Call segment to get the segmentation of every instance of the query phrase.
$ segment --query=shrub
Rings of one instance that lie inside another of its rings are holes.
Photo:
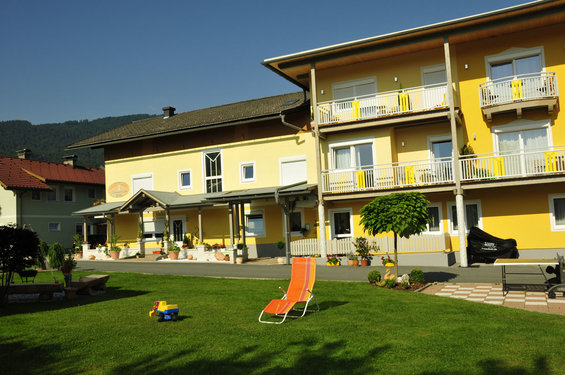
[[[424,273],[421,269],[412,269],[410,273],[410,281],[413,282],[425,283]]]
[[[396,280],[392,279],[389,279],[385,280],[385,286],[390,289],[390,288],[394,288],[395,287],[397,283]]]
[[[44,241],[40,241],[38,248],[37,256],[35,259],[35,266],[41,269],[46,269],[46,264],[45,259],[48,253],[49,247],[49,245]]]
[[[59,268],[63,265],[65,255],[65,251],[63,247],[60,243],[56,242],[49,248],[47,258],[48,256],[48,261],[50,268],[58,269]]]
[[[370,270],[368,274],[368,279],[370,283],[376,283],[380,281],[381,279],[381,273],[377,270]]]
[[[409,289],[410,287],[410,283],[408,282],[401,282],[400,284],[403,289]]]

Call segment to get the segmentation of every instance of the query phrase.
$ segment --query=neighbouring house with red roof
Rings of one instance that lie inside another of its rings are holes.
[[[72,212],[91,206],[97,201],[105,197],[105,174],[103,169],[76,166],[76,156],[66,157],[63,163],[48,162],[29,159],[31,151],[26,149],[18,152],[18,158],[0,156],[0,225],[15,224],[35,231],[40,239],[50,244],[58,242],[67,247],[72,246],[72,238],[76,233],[83,234],[86,227],[81,217],[71,216]],[[95,238],[98,234],[105,238],[105,229],[97,227],[96,223],[92,222],[86,229],[90,237]]]

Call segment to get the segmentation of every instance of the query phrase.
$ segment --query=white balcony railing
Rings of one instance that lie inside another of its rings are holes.
[[[394,163],[382,165],[365,166],[344,170],[330,170],[322,171],[322,188],[324,193],[339,193],[357,191],[388,189],[413,186],[420,186],[449,183],[453,181],[452,166],[452,157],[439,159],[418,161],[407,163]]]
[[[430,85],[380,93],[349,98],[325,102],[320,102],[317,107],[320,125],[352,121],[372,119],[389,116],[421,111],[432,110],[438,108],[447,106],[447,84]]]
[[[552,72],[540,72],[507,77],[483,83],[479,85],[479,92],[481,107],[487,107],[495,105],[507,104],[524,100],[540,99],[557,97],[558,93],[557,76]]]
[[[447,158],[380,165],[366,166],[344,170],[328,170],[322,171],[322,193],[345,193],[392,189],[408,187],[427,186],[453,183],[452,158]],[[565,173],[565,145],[550,148],[502,153],[491,153],[468,155],[462,156],[460,160],[462,182],[497,180],[513,178],[534,177],[545,176]]]
[[[497,153],[479,154],[464,156],[460,159],[462,179],[462,181],[469,181],[492,180],[508,178],[529,177],[544,175],[551,175],[565,172],[565,146],[556,146],[551,149],[540,149],[536,150],[504,153]]]

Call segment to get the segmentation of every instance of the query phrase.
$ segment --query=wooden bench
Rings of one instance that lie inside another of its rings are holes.
[[[8,288],[8,294],[39,294],[39,300],[47,300],[52,299],[53,293],[58,292],[64,292],[64,285],[61,283],[17,283],[11,284]]]

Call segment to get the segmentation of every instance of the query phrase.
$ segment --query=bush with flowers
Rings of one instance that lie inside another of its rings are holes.
[[[330,254],[328,255],[327,256],[327,265],[336,266],[341,264],[339,256],[334,254]]]
[[[383,266],[387,266],[385,265],[390,264],[394,265],[395,261],[391,259],[389,255],[385,256],[387,257],[381,257],[381,259]]]
[[[222,249],[225,249],[225,245],[224,244],[220,244],[216,243],[212,245],[212,249],[215,251],[222,251]]]

